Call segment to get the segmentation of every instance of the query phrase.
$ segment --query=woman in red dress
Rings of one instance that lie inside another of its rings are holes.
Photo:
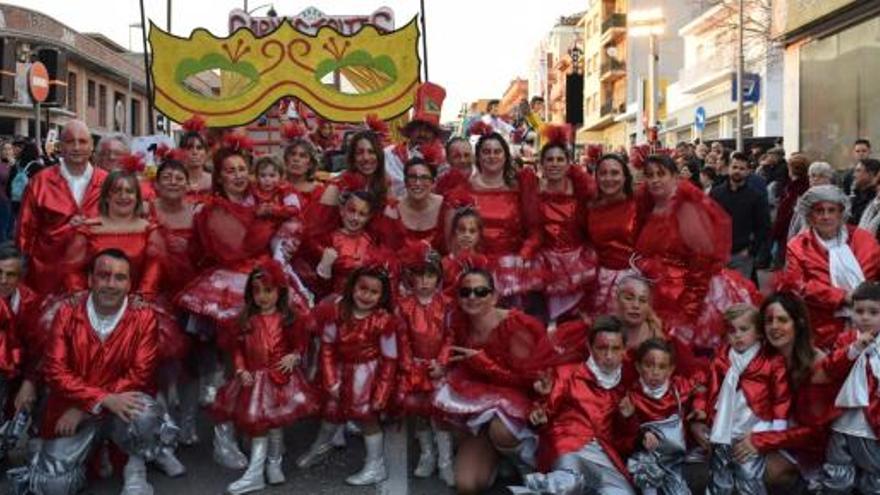
[[[721,207],[688,181],[679,179],[678,170],[670,157],[663,155],[651,155],[645,161],[644,174],[648,192],[645,209],[647,214],[636,245],[636,250],[642,258],[639,263],[643,271],[657,282],[654,298],[657,313],[670,329],[670,335],[708,353],[719,346],[725,327],[724,310],[736,303],[757,304],[759,296],[753,284],[734,271],[727,269],[726,264],[730,254],[731,236],[730,218]]]
[[[435,169],[431,167],[421,158],[415,158],[408,161],[404,166],[404,184],[406,188],[406,193],[399,203],[386,209],[386,216],[399,221],[399,228],[404,234],[403,244],[405,248],[415,248],[425,241],[438,251],[441,247],[443,238],[441,224],[445,216],[443,196],[432,192],[435,178]]]
[[[541,150],[540,159],[543,174],[540,183],[540,200],[539,207],[541,230],[541,245],[537,258],[539,267],[545,278],[543,288],[550,320],[555,321],[579,305],[585,294],[592,291],[597,267],[595,252],[587,245],[582,220],[587,203],[595,194],[595,184],[592,178],[580,168],[572,165],[568,153],[567,130],[561,126],[547,126],[545,130],[545,143]]]
[[[634,194],[632,174],[627,163],[617,154],[609,154],[601,157],[596,172],[598,190],[596,199],[591,201],[586,211],[585,218],[589,241],[596,253],[598,265],[596,288],[590,309],[591,314],[610,314],[615,312],[616,304],[615,296],[617,281],[626,275],[635,273],[630,266],[640,227],[638,205]]]
[[[540,289],[542,282],[539,271],[534,267],[534,259],[540,244],[540,236],[538,216],[534,205],[539,203],[537,177],[528,169],[518,173],[514,168],[509,147],[506,141],[500,134],[493,132],[482,136],[476,145],[477,171],[463,187],[482,219],[483,231],[481,250],[491,261],[499,295],[505,297],[520,295]]]
[[[207,198],[212,193],[212,175],[208,173],[206,168],[209,158],[209,149],[202,129],[196,127],[189,130],[181,137],[179,149],[183,150],[183,163],[186,168],[188,177],[188,197],[197,200]]]
[[[319,165],[314,147],[310,142],[302,138],[294,139],[285,147],[283,157],[286,170],[287,181],[292,185],[300,197],[301,210],[305,210],[312,202],[317,202],[324,193],[325,186],[314,179],[314,175]]]
[[[458,284],[458,302],[461,312],[453,314],[452,323],[456,345],[451,347],[450,362],[458,362],[447,374],[447,380],[435,393],[434,406],[452,422],[457,424],[468,433],[459,446],[455,462],[456,485],[459,493],[482,493],[492,485],[500,455],[509,455],[518,463],[532,465],[538,436],[529,427],[528,418],[532,405],[532,388],[549,364],[547,349],[553,348],[543,323],[517,309],[506,310],[498,307],[498,295],[491,273],[481,268],[471,268],[462,275]]]
[[[761,304],[759,321],[763,324],[767,343],[784,357],[792,394],[792,404],[789,428],[783,431],[752,432],[734,445],[734,455],[741,460],[757,453],[766,455],[767,463],[766,479],[771,484],[789,486],[794,478],[800,476],[809,484],[821,475],[832,424],[841,412],[833,404],[853,362],[847,356],[848,347],[829,355],[813,345],[808,311],[802,300],[793,294],[781,292],[771,295]]]
[[[435,186],[435,192],[444,196],[451,190],[463,183],[467,182],[474,173],[474,154],[473,147],[468,139],[464,137],[454,137],[448,140],[445,147],[445,155],[447,159],[447,164],[438,170],[438,177]]]
[[[170,300],[197,275],[200,262],[200,253],[194,233],[193,222],[198,206],[187,197],[188,181],[186,169],[181,162],[171,159],[167,159],[158,167],[155,184],[157,196],[151,204],[150,213],[152,222],[157,225],[162,245],[160,260],[162,270],[161,293]],[[183,368],[177,382],[180,397],[178,425],[182,428],[177,439],[184,445],[192,445],[198,442],[196,419],[198,408],[198,378],[200,374],[198,369],[207,366],[191,366],[191,360],[182,359]],[[208,368],[216,368],[216,350],[208,343],[190,341],[190,348],[196,351],[196,363],[209,364]],[[184,312],[178,315],[178,321],[186,322],[188,318]]]

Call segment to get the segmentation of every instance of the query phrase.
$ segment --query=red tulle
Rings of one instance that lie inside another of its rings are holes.
[[[422,156],[423,160],[430,166],[435,169],[445,162],[445,151],[443,146],[439,141],[435,140],[420,146],[419,148],[419,152]]]
[[[204,134],[207,128],[207,124],[205,119],[199,114],[195,114],[189,119],[183,122],[182,126],[185,132],[194,132],[200,134]]]
[[[119,161],[119,163],[124,170],[133,173],[142,173],[145,169],[145,163],[143,155],[140,153],[135,154],[128,154],[122,157]]]
[[[567,147],[569,143],[569,139],[570,128],[566,125],[558,125],[548,124],[543,127],[542,134],[544,145],[550,145]]]
[[[308,132],[308,131],[303,124],[297,121],[288,121],[282,125],[280,131],[281,135],[285,140],[290,141],[304,137]]]
[[[222,143],[222,147],[233,151],[242,152],[252,152],[254,148],[254,142],[250,137],[242,132],[228,132],[223,136]]]

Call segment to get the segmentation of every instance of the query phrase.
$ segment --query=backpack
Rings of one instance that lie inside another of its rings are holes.
[[[14,202],[21,202],[23,197],[24,192],[29,182],[29,174],[30,167],[39,162],[35,160],[30,162],[21,170],[17,173],[11,182],[10,187],[10,199]]]

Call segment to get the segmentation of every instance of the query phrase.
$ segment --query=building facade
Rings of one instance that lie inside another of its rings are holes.
[[[32,136],[34,131],[34,107],[27,90],[26,73],[30,62],[39,60],[46,65],[50,78],[50,94],[41,111],[42,132],[58,128],[71,119],[83,119],[97,136],[113,132],[124,132],[131,135],[143,135],[147,128],[147,102],[144,65],[142,55],[137,56],[102,35],[79,33],[50,17],[39,12],[11,5],[0,5],[0,111],[0,135],[19,135]]]
[[[660,140],[670,147],[681,141],[690,142],[697,138],[707,141],[719,139],[735,139],[738,128],[736,117],[737,104],[732,90],[735,86],[738,48],[739,44],[736,26],[738,22],[737,9],[725,4],[717,4],[680,29],[679,34],[683,40],[684,63],[677,80],[666,89],[667,115],[661,127]],[[749,0],[746,4],[752,26],[748,26],[744,47],[747,96],[744,101],[744,137],[778,137],[782,135],[783,105],[783,57],[777,43],[770,39],[770,21],[769,0]]]
[[[774,30],[784,45],[784,103],[785,107],[784,138],[786,150],[802,150],[813,159],[822,159],[841,169],[852,166],[850,149],[857,138],[870,138],[876,150],[880,141],[880,86],[876,83],[880,68],[880,2],[873,0],[785,0],[776,3],[774,11]]]
[[[566,76],[575,68],[572,62],[571,51],[576,47],[582,50],[581,41],[581,30],[578,24],[584,13],[579,13],[568,16],[561,17],[556,24],[536,48],[531,59],[528,82],[529,96],[540,96],[544,98],[546,115],[542,116],[546,122],[561,123],[566,122],[567,97]]]

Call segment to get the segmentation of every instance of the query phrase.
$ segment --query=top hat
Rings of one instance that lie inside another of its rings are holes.
[[[440,118],[443,102],[447,93],[444,88],[438,85],[428,82],[424,82],[417,89],[412,115],[410,121],[406,124],[402,130],[403,135],[408,135],[417,125],[426,125],[432,129],[435,133],[440,133]]]

